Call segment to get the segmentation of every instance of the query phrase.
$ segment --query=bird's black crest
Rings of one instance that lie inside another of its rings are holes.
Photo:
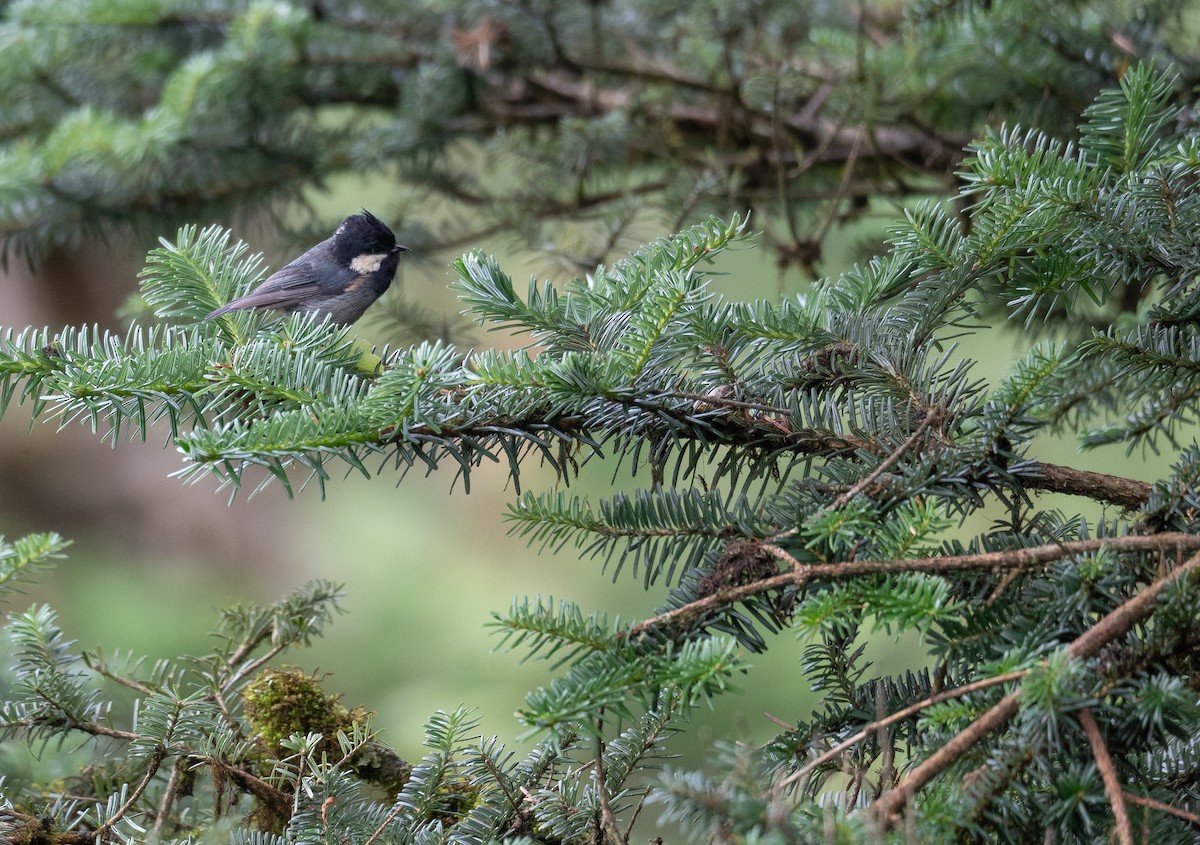
[[[376,253],[390,253],[397,245],[395,236],[389,227],[368,211],[364,210],[359,213],[346,218],[334,235],[334,240],[347,254]]]

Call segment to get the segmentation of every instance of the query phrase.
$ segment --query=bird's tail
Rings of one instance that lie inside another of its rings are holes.
[[[207,314],[204,319],[209,320],[235,310],[238,310],[242,307],[236,302],[231,302]]]

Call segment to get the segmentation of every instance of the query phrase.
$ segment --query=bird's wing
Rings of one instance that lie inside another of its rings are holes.
[[[256,289],[245,296],[230,302],[208,315],[209,319],[234,310],[257,308],[290,311],[299,308],[315,297],[328,295],[317,282],[318,275],[310,263],[297,261],[282,268],[274,273]]]

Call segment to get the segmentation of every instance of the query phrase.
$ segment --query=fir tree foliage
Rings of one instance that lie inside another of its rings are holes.
[[[279,211],[334,176],[403,177],[406,199],[388,212],[415,253],[479,242],[484,235],[508,233],[585,270],[625,248],[631,225],[647,212],[670,227],[734,207],[785,212],[761,217],[782,263],[812,272],[831,226],[867,211],[872,196],[912,196],[950,187],[961,148],[993,114],[1053,128],[1071,126],[1092,95],[1142,56],[1177,61],[1195,79],[1185,2],[931,3],[845,5],[762,0],[750,4],[571,0],[530,3],[459,0],[304,2],[268,0],[16,0],[2,5],[0,77],[0,238],[4,254],[37,257],[91,235],[130,230],[157,237],[173,224],[267,206]]]
[[[482,461],[502,463],[515,482],[531,457],[557,470],[559,490],[521,493],[509,510],[514,532],[552,548],[574,547],[664,596],[655,616],[630,623],[562,601],[518,601],[494,622],[505,642],[553,665],[552,680],[530,693],[519,717],[542,741],[522,758],[479,736],[465,712],[431,718],[429,750],[396,794],[380,799],[351,764],[371,744],[368,727],[329,737],[292,733],[279,757],[266,756],[245,724],[236,695],[269,658],[320,634],[336,606],[337,588],[314,584],[273,608],[242,608],[223,617],[224,646],[195,664],[125,670],[76,652],[45,607],[12,616],[18,682],[2,716],[7,737],[42,740],[80,733],[133,750],[95,777],[95,804],[38,796],[7,810],[11,821],[134,839],[148,830],[182,842],[230,802],[268,837],[476,843],[527,836],[542,842],[626,842],[647,793],[634,776],[652,767],[693,706],[731,689],[745,652],[768,649],[779,631],[807,642],[798,682],[824,694],[816,712],[802,713],[765,748],[736,747],[711,775],[669,770],[652,793],[668,815],[716,842],[1132,841],[1135,828],[1162,842],[1193,842],[1200,821],[1196,620],[1200,540],[1194,481],[1200,456],[1185,427],[1197,414],[1193,304],[1200,260],[1195,117],[1176,97],[1177,78],[1147,65],[1131,68],[1089,108],[1075,141],[1012,125],[983,135],[961,166],[963,214],[927,201],[894,227],[887,253],[786,301],[730,302],[707,287],[711,263],[750,237],[744,218],[709,219],[560,287],[533,280],[523,294],[494,259],[474,251],[455,261],[456,287],[471,318],[529,336],[524,350],[465,352],[438,343],[384,352],[380,372],[360,370],[347,331],[301,318],[248,313],[205,322],[201,314],[261,276],[260,263],[219,229],[187,230],[152,254],[144,282],[160,321],[116,337],[81,329],[9,331],[0,347],[0,396],[30,403],[36,415],[142,437],[156,425],[179,446],[187,480],[214,476],[223,484],[324,482],[336,469],[373,475],[448,467],[465,481]],[[1172,452],[1172,468],[1151,484],[1046,461],[1044,434]],[[902,675],[876,677],[859,635],[874,626],[919,638],[930,659]],[[986,318],[1007,315],[1031,348],[1003,377],[985,377],[975,358],[997,334]],[[643,487],[596,502],[570,495],[569,484],[601,453]],[[98,680],[134,688],[147,717],[119,724]],[[187,824],[173,810],[197,766],[211,777],[189,795]],[[1045,506],[1046,491],[1084,501],[1075,514]]]
[[[373,738],[368,714],[358,710],[334,737],[300,729],[271,746],[260,738],[271,729],[262,719],[304,719],[304,710],[283,706],[253,717],[248,711],[249,689],[266,662],[320,635],[336,611],[340,587],[315,581],[274,605],[237,607],[223,613],[218,631],[222,645],[211,655],[148,665],[146,659],[81,651],[65,636],[52,609],[42,605],[10,617],[5,633],[12,639],[13,682],[0,709],[0,730],[4,738],[19,737],[31,743],[83,739],[101,761],[71,795],[49,795],[33,803],[16,798],[34,785],[10,781],[0,811],[0,830],[10,842],[34,841],[52,831],[77,831],[98,841],[214,841],[281,842],[324,841],[330,837],[352,841],[489,842],[512,832],[561,829],[571,842],[585,839],[595,818],[598,787],[589,788],[591,807],[558,793],[575,763],[572,754],[587,742],[564,731],[520,757],[494,739],[480,740],[476,721],[467,710],[435,713],[427,722],[427,756],[409,765]],[[664,692],[604,747],[605,801],[623,809],[640,794],[624,784],[659,754],[681,708],[678,696]],[[132,713],[112,703],[115,691],[123,689],[137,695]],[[404,785],[390,796],[379,787],[399,771]],[[235,831],[215,822],[233,811],[243,820]],[[529,809],[521,796],[537,794]]]
[[[61,557],[69,543],[57,534],[51,532],[26,535],[9,544],[0,534],[0,595],[16,589],[16,585],[33,575],[52,566],[55,559]]]

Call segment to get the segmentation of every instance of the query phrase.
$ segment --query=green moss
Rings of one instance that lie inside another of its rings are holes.
[[[265,669],[244,689],[245,715],[252,728],[269,751],[274,754],[283,754],[282,742],[294,734],[321,733],[326,750],[332,755],[337,753],[336,735],[340,731],[351,732],[355,723],[365,722],[367,715],[360,707],[349,712],[336,697],[325,693],[314,678],[293,666],[279,669]]]
[[[349,711],[336,697],[323,691],[315,678],[294,667],[265,669],[244,689],[245,716],[267,753],[279,757],[289,753],[281,743],[294,734],[320,733],[323,738],[318,750],[337,760],[342,754],[336,740],[339,732],[352,733],[355,725],[365,725],[370,714],[360,706]],[[379,786],[389,795],[398,792],[408,780],[413,767],[385,746],[371,740],[348,762],[358,776]]]

